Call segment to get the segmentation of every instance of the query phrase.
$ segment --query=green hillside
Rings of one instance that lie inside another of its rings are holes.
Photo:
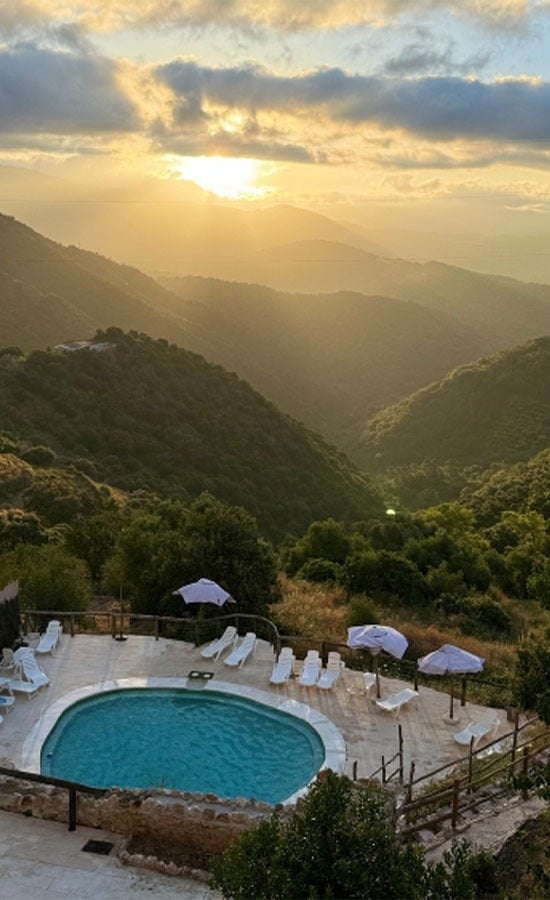
[[[544,337],[501,354],[458,369],[441,381],[419,391],[395,406],[385,410],[369,421],[362,440],[362,459],[366,464],[381,469],[429,460],[439,463],[452,462],[460,466],[476,465],[486,467],[494,463],[512,463],[531,458],[550,445],[550,337]]]
[[[449,368],[482,356],[484,345],[471,331],[445,314],[399,300],[347,292],[328,294],[285,294],[265,287],[190,277],[183,279],[167,279],[162,282],[181,297],[181,312],[197,345],[197,335],[209,335],[210,348],[204,355],[237,372],[280,407],[346,449],[352,447],[366,418],[374,412],[448,372]]]
[[[0,339],[2,346],[15,345],[23,350],[42,349],[69,340],[80,339],[112,324],[125,329],[136,329],[157,336],[168,337],[182,344],[186,341],[185,325],[172,316],[170,304],[174,299],[153,280],[127,267],[119,266],[104,258],[73,247],[66,247],[49,240],[13,219],[0,215],[0,302],[1,314]]]
[[[418,305],[380,297],[367,297],[350,292],[331,295],[288,295],[258,286],[194,278],[165,281],[170,291],[136,269],[79,248],[54,243],[12,219],[0,215],[0,342],[30,351],[85,337],[112,324],[167,339],[239,374],[284,411],[307,424],[344,449],[352,446],[362,422],[372,413],[445,374],[451,367],[477,358],[487,350],[485,340],[445,314],[428,310]]]
[[[401,259],[381,257],[349,244],[336,241],[307,239],[281,245],[268,247],[243,259],[233,261],[191,260],[181,267],[182,272],[262,284],[284,291],[317,293],[339,291],[355,291],[368,295],[380,295],[415,303],[448,314],[473,331],[484,344],[484,352],[496,352],[550,332],[550,285],[529,284],[500,276],[484,275],[437,262],[415,263]]]
[[[478,522],[486,526],[495,523],[505,511],[510,510],[522,513],[533,510],[542,514],[546,519],[550,518],[550,447],[526,462],[521,462],[493,471],[489,471],[481,480],[473,481],[467,485],[461,493],[460,500],[475,510]]]
[[[5,353],[0,359],[3,374],[0,383],[0,418],[14,439],[30,446],[45,445],[55,452],[59,466],[74,463],[94,479],[129,491],[146,490],[165,496],[187,500],[207,490],[226,503],[242,505],[257,518],[262,529],[272,538],[303,529],[313,520],[331,516],[341,519],[358,519],[383,508],[379,496],[343,455],[284,415],[242,381],[196,355],[144,335],[124,334],[117,328],[96,336],[112,345],[101,351],[35,352],[22,359]]]

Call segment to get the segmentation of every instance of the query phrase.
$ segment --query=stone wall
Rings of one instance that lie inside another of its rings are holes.
[[[169,846],[180,845],[185,847],[192,867],[193,856],[198,860],[218,854],[234,844],[243,832],[272,814],[273,808],[269,804],[241,799],[223,801],[213,795],[160,790],[150,791],[112,789],[99,798],[85,793],[77,793],[77,825],[99,828],[128,838],[137,835],[153,846],[162,847],[163,843]],[[67,789],[4,775],[0,777],[0,810],[69,824],[69,801]]]

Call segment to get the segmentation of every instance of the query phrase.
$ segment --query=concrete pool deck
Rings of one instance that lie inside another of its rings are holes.
[[[445,720],[449,705],[448,694],[421,685],[418,698],[403,708],[398,719],[378,707],[367,698],[361,673],[346,669],[335,686],[329,690],[302,687],[295,677],[283,686],[270,686],[269,679],[274,660],[273,648],[266,642],[260,640],[255,652],[239,670],[225,666],[222,659],[215,661],[201,658],[199,649],[186,642],[130,635],[126,641],[115,641],[108,635],[63,635],[54,654],[39,656],[40,663],[51,682],[30,699],[17,693],[14,705],[0,726],[0,756],[9,759],[19,769],[28,758],[33,730],[41,718],[65,696],[80,689],[126,679],[139,679],[144,685],[148,679],[163,678],[186,679],[191,670],[214,672],[214,678],[208,683],[214,691],[218,681],[248,688],[259,689],[280,700],[289,700],[308,705],[328,718],[344,736],[347,750],[344,772],[351,776],[355,762],[358,778],[367,777],[380,766],[382,754],[391,758],[398,748],[397,722],[401,723],[404,743],[405,772],[414,759],[417,775],[464,756],[465,752],[453,739],[453,734],[472,719],[487,718],[489,714],[485,707],[469,703],[463,709],[455,700],[455,714],[461,717],[449,725]],[[382,698],[411,685],[397,679],[381,677]],[[38,640],[30,635],[29,643],[32,647]],[[499,714],[504,726],[506,714],[501,710]]]
[[[453,739],[453,733],[473,719],[488,718],[487,708],[469,703],[462,709],[457,701],[455,709],[461,720],[449,725],[445,720],[450,700],[447,694],[420,685],[419,697],[402,709],[398,720],[372,703],[366,695],[361,673],[346,669],[335,686],[329,690],[302,687],[294,677],[284,686],[270,686],[269,678],[274,661],[274,652],[267,642],[260,641],[255,652],[239,670],[225,666],[222,659],[217,662],[201,658],[199,649],[188,643],[165,639],[130,635],[126,641],[114,641],[110,635],[63,635],[54,654],[41,656],[40,663],[51,682],[31,699],[20,695],[0,726],[0,756],[21,768],[40,743],[40,720],[48,722],[48,710],[64,705],[63,697],[91,686],[132,679],[145,683],[150,679],[186,679],[192,670],[213,672],[215,677],[207,684],[215,691],[217,680],[238,687],[260,690],[269,694],[278,702],[294,701],[307,705],[328,719],[344,737],[346,748],[343,771],[351,777],[355,766],[359,778],[367,777],[380,766],[382,754],[388,759],[398,750],[397,721],[402,725],[405,775],[414,759],[417,776],[446,763],[460,760],[466,753]],[[69,835],[64,826],[0,812],[0,875],[3,897],[55,897],[70,895],[68,884],[73,884],[72,896],[89,896],[77,889],[69,876],[80,877],[81,870],[102,872],[114,867],[120,879],[111,883],[114,891],[119,884],[119,893],[108,893],[97,881],[95,895],[90,875],[90,896],[119,897],[142,890],[162,896],[215,897],[202,885],[187,881],[128,869],[115,859],[91,856],[80,851],[86,839],[81,828]],[[34,858],[37,866],[59,866],[69,874],[65,893],[52,884],[52,891],[34,890],[27,876]],[[382,677],[382,697],[387,696],[409,685],[399,680]],[[51,833],[52,855],[32,850]],[[73,843],[75,848],[72,862],[64,861],[64,854]],[[10,858],[18,860],[23,847],[31,847],[12,868],[6,864]],[[10,888],[10,870],[23,879]],[[37,643],[38,636],[28,636],[31,647]],[[505,731],[505,711],[499,712]],[[28,836],[17,837],[23,829]]]

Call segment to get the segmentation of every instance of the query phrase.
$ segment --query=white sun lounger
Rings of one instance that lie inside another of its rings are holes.
[[[500,725],[500,720],[497,716],[494,720],[487,722],[470,722],[462,731],[458,732],[453,735],[455,741],[464,746],[469,746],[473,737],[473,747],[475,748],[481,739],[488,736],[495,737]]]
[[[315,685],[322,689],[331,689],[339,678],[345,666],[340,653],[336,651],[332,651],[328,653],[327,665],[325,670],[321,672],[320,676]]]
[[[53,630],[51,631],[47,631],[41,635],[39,642],[34,651],[39,654],[52,653],[56,647],[59,639],[59,632]]]
[[[419,697],[419,692],[410,688],[406,688],[382,700],[376,700],[376,705],[383,710],[391,712],[396,718],[404,705]]]
[[[29,701],[40,689],[41,685],[18,678],[14,678],[9,680],[9,687],[10,691],[26,694]]]
[[[248,632],[244,637],[241,643],[235,647],[224,661],[225,665],[232,667],[241,667],[255,648],[257,639],[256,634],[252,632]]]
[[[237,628],[234,626],[227,626],[223,634],[218,638],[214,640],[200,651],[202,658],[213,658],[217,660],[223,651],[234,646],[238,638]]]
[[[270,684],[282,684],[287,683],[292,673],[295,659],[294,653],[291,648],[287,647],[282,649],[272,671],[270,678]]]
[[[22,655],[16,665],[16,679],[34,684],[38,687],[49,685],[49,678],[41,668],[35,658],[34,655]],[[13,687],[13,680],[10,681]]]
[[[316,684],[321,674],[321,661],[320,657],[305,658],[299,680],[299,684],[302,686],[309,687]]]

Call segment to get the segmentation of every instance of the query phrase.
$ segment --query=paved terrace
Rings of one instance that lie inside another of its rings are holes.
[[[416,776],[462,757],[465,751],[453,741],[453,733],[472,719],[486,718],[489,714],[486,708],[469,703],[464,709],[455,700],[455,716],[460,715],[460,724],[446,724],[445,719],[449,706],[448,694],[420,685],[420,696],[402,708],[398,721],[389,713],[380,709],[366,696],[361,673],[346,669],[335,686],[329,690],[302,687],[294,677],[285,686],[270,686],[269,679],[274,660],[273,648],[266,642],[259,641],[255,652],[239,670],[225,666],[222,659],[216,662],[201,658],[199,649],[188,643],[168,639],[130,635],[126,641],[116,641],[109,635],[78,635],[72,638],[65,634],[60,641],[54,655],[42,655],[39,661],[51,682],[30,699],[18,693],[15,705],[0,726],[0,756],[11,760],[17,768],[25,768],[30,758],[29,747],[34,745],[33,755],[36,759],[36,736],[44,732],[44,719],[52,705],[59,709],[63,697],[76,690],[119,680],[168,678],[183,679],[194,669],[214,672],[214,678],[208,685],[215,689],[217,681],[258,689],[273,695],[307,704],[327,717],[342,734],[346,745],[345,773],[351,777],[355,762],[358,778],[366,777],[380,767],[382,754],[389,759],[398,749],[397,721],[402,725],[406,776],[412,759],[416,762]],[[382,698],[411,685],[397,679],[381,677]],[[38,635],[27,637],[32,647],[37,643]],[[501,721],[505,723],[505,713],[501,710]]]
[[[29,747],[33,745],[50,708],[61,706],[64,695],[92,685],[135,678],[184,678],[193,668],[215,672],[211,685],[215,688],[216,679],[261,690],[308,704],[328,717],[342,733],[347,745],[346,773],[351,775],[356,761],[359,778],[368,775],[380,765],[382,753],[389,757],[397,750],[397,722],[365,697],[361,674],[346,669],[335,687],[327,691],[301,687],[295,678],[283,688],[268,685],[274,657],[271,646],[261,641],[254,656],[238,671],[203,658],[193,645],[170,640],[133,636],[119,643],[107,635],[63,635],[54,656],[40,658],[51,682],[29,701],[21,694],[0,728],[0,756],[11,760],[19,769]],[[122,837],[79,826],[71,833],[64,824],[33,819],[0,811],[0,876],[2,899],[15,900],[26,897],[55,899],[69,898],[123,900],[130,895],[189,900],[221,900],[220,895],[198,882],[125,866],[115,855]],[[400,719],[403,729],[406,771],[411,759],[415,759],[419,773],[460,758],[461,753],[451,736],[456,727],[445,724],[444,717],[448,710],[448,695],[421,686],[419,698],[401,712]],[[81,851],[89,839],[111,841],[116,848],[110,856],[99,856]],[[469,704],[460,714],[461,725],[488,712],[482,708]],[[383,697],[407,685],[401,681],[382,678]],[[29,641],[35,646],[37,635]]]

